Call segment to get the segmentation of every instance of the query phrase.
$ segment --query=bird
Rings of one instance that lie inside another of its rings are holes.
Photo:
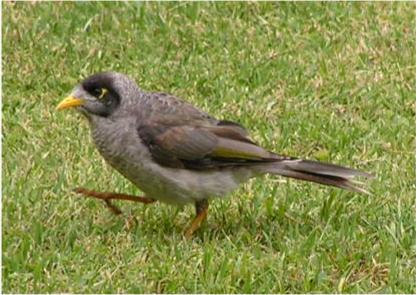
[[[333,164],[283,155],[264,149],[251,138],[247,129],[237,122],[218,119],[176,96],[161,92],[148,92],[141,89],[134,80],[124,74],[110,71],[93,74],[80,82],[65,99],[57,105],[56,110],[75,109],[87,119],[91,133],[91,137],[98,151],[108,164],[142,191],[146,195],[140,196],[109,192],[99,192],[83,188],[76,188],[75,192],[85,196],[103,200],[114,214],[121,214],[121,210],[111,203],[112,200],[125,200],[149,204],[157,201],[179,206],[194,204],[196,214],[190,225],[185,231],[185,237],[190,238],[208,216],[209,201],[226,196],[249,179],[267,174],[276,175],[335,187],[358,193],[369,193],[362,187],[364,183],[356,180],[357,177],[368,179],[374,176],[369,173]]]

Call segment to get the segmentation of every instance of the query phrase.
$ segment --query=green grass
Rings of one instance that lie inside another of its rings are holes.
[[[199,293],[355,292],[415,293],[415,3],[172,3],[3,3],[3,147],[2,288],[5,293],[77,292],[88,293],[194,292]],[[160,204],[149,206],[118,202],[125,214],[116,218],[99,202],[73,195],[70,189],[79,186],[100,190],[140,194],[140,191],[106,165],[93,146],[86,121],[74,112],[55,112],[55,106],[84,77],[103,70],[121,71],[134,78],[143,89],[168,92],[184,98],[219,118],[238,121],[249,128],[254,139],[268,148],[286,154],[338,163],[372,172],[377,176],[369,185],[372,195],[368,196],[286,179],[267,177],[251,181],[226,199],[212,202],[208,220],[192,241],[185,240],[182,233],[195,213],[191,206],[183,209]],[[130,216],[135,216],[137,224],[127,222]]]

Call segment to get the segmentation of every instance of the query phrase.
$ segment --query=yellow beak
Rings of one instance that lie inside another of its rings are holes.
[[[63,100],[57,105],[56,110],[60,110],[72,107],[80,106],[84,104],[84,100],[71,96],[69,96]]]

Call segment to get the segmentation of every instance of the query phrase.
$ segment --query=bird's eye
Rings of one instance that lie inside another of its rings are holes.
[[[103,88],[98,88],[100,89],[95,89],[94,92],[95,96],[100,100],[104,98],[109,91],[107,89]]]

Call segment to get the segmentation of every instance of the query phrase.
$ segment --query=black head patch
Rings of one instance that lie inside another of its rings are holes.
[[[115,77],[112,73],[108,72],[104,72],[95,74],[87,78],[83,81],[81,83],[82,88],[91,95],[97,99],[96,102],[90,102],[91,105],[89,111],[97,115],[104,116],[108,116],[119,106],[121,98],[115,86]]]
[[[97,90],[106,89],[110,92],[116,92],[114,88],[114,77],[110,74],[112,73],[104,72],[102,73],[98,73],[91,76],[84,80],[81,84],[84,89],[89,93],[94,96],[97,94]]]

